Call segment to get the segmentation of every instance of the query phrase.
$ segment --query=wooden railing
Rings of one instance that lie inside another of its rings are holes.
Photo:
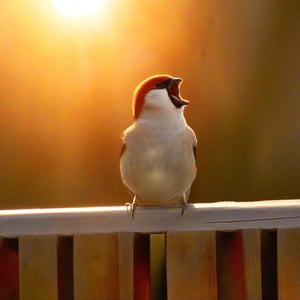
[[[282,200],[277,201],[241,202],[225,202],[205,204],[190,204],[182,217],[180,207],[137,207],[134,220],[126,207],[105,207],[50,209],[6,210],[0,211],[0,236],[3,240],[15,242],[18,246],[19,272],[19,292],[21,300],[69,300],[109,299],[136,300],[150,299],[150,235],[157,233],[165,234],[166,278],[165,282],[168,299],[201,299],[205,300],[264,299],[300,299],[300,200]],[[0,262],[6,258],[0,256]]]

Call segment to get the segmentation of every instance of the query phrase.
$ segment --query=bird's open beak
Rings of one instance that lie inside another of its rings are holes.
[[[179,86],[183,79],[179,78],[172,78],[168,87],[167,88],[168,93],[171,100],[175,107],[179,108],[185,105],[188,105],[189,103],[190,102],[180,97]]]

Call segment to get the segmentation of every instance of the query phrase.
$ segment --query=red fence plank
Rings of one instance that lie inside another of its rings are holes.
[[[0,238],[0,300],[19,300],[19,269],[18,248],[18,243],[17,239],[5,239]]]
[[[134,238],[134,300],[149,300],[150,298],[150,257],[150,239],[149,235],[145,234],[136,234]]]
[[[218,232],[217,235],[217,269],[218,291],[218,299],[223,300],[247,300],[246,290],[246,286],[244,266],[244,254],[242,234],[241,232],[227,232],[223,233]]]

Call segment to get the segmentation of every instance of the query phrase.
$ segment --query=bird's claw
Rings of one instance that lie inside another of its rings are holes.
[[[136,196],[134,196],[133,200],[130,204],[130,202],[126,202],[125,205],[128,206],[131,212],[132,219],[134,219],[134,217],[135,209],[137,205],[136,200]]]
[[[181,216],[183,216],[186,208],[187,206],[187,204],[185,203],[182,204],[181,212]]]

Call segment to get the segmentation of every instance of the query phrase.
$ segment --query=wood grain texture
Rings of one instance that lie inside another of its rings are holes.
[[[183,299],[190,300],[195,300],[199,299],[204,300],[208,299],[213,300],[217,300],[216,268],[215,245],[215,232],[206,231],[204,232],[171,232],[167,233],[166,253],[167,259],[167,278],[168,300],[179,300]]]
[[[243,230],[242,232],[244,253],[244,267],[246,286],[246,291],[247,299],[254,300],[262,300],[261,271],[261,241],[260,230]]]
[[[279,230],[278,233],[278,284],[279,300],[290,300],[299,299],[300,291],[300,230]]]
[[[106,233],[104,234],[99,234],[77,235],[74,236],[74,250],[74,300],[84,300],[88,299],[97,300],[104,300],[119,299],[119,285],[118,262],[119,257],[118,248],[118,234],[114,233]]]
[[[20,271],[20,300],[31,300],[35,299],[44,300],[54,300],[58,299],[57,278],[57,240],[56,236],[45,236],[41,237],[35,236],[35,237],[29,236],[19,238],[19,249]]]
[[[39,209],[25,210],[6,210],[0,211],[0,236],[8,237],[12,236],[57,234],[66,235],[89,233],[120,232],[138,232],[142,233],[176,231],[215,230],[259,229],[288,228],[300,228],[300,200],[278,200],[276,201],[238,202],[226,202],[193,204],[189,204],[185,212],[184,216],[181,216],[181,207],[177,206],[157,207],[137,207],[134,220],[131,217],[131,213],[125,206],[115,207],[108,207]]]

